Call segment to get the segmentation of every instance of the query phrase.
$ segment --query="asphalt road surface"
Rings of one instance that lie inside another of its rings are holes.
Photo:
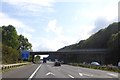
[[[13,69],[13,70],[7,72],[2,74],[2,76],[3,80],[6,80],[4,79],[8,80],[14,78],[16,79],[17,77],[17,80],[21,78],[27,80],[42,79],[49,79],[53,80],[54,77],[55,79],[55,80],[60,78],[63,79],[61,78],[72,79],[76,79],[81,80],[86,79],[90,80],[91,79],[97,80],[96,79],[97,78],[101,80],[120,80],[116,78],[118,78],[118,73],[111,72],[107,71],[98,70],[86,68],[78,67],[67,65],[63,65],[63,64],[60,66],[54,66],[54,63],[52,62],[48,62],[46,63],[38,64],[34,64],[28,65]]]

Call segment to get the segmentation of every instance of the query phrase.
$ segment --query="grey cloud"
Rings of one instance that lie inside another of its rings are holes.
[[[95,27],[91,32],[93,33],[105,27],[107,27],[109,22],[104,18],[97,18],[95,21],[94,25]]]
[[[116,16],[113,20],[109,21],[105,18],[104,17],[100,17],[96,19],[94,25],[95,26],[93,30],[90,32],[91,34],[96,32],[100,30],[101,29],[105,29],[103,28],[107,27],[114,22],[118,22],[119,18],[117,17]]]

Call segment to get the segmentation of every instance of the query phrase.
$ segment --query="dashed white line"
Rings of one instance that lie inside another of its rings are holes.
[[[81,76],[83,76],[83,74],[81,73],[78,74]]]
[[[36,73],[38,71],[41,66],[41,63],[38,67],[32,74],[28,79],[29,80],[31,80]]]
[[[69,77],[74,78],[72,75],[68,75]]]
[[[94,76],[89,74],[84,74],[82,75],[89,76]]]

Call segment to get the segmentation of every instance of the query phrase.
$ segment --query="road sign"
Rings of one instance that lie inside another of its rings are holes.
[[[30,54],[29,51],[22,51],[21,53],[23,61],[24,60],[28,60]]]

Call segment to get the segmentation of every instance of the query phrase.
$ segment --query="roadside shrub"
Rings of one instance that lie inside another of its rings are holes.
[[[19,51],[10,47],[3,45],[2,46],[2,64],[9,64],[18,62],[19,55]]]

